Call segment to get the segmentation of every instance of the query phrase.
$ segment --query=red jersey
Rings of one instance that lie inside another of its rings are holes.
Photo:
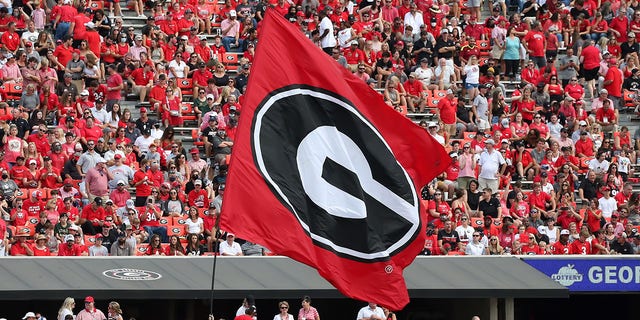
[[[207,191],[203,189],[202,188],[199,192],[194,189],[194,190],[190,191],[188,195],[188,200],[189,206],[194,206],[200,208],[208,208],[209,204],[209,200]]]
[[[570,247],[569,252],[570,254],[574,254],[585,255],[590,254],[592,250],[591,245],[591,243],[586,241],[583,242],[581,239],[578,239],[574,241],[568,246]]]
[[[556,241],[551,247],[551,250],[552,254],[557,255],[562,255],[569,254],[570,252],[570,244],[568,243],[565,245],[563,245],[560,241]]]

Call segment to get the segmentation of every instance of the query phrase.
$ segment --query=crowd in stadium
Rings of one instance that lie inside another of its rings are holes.
[[[126,319],[124,313],[123,309],[119,303],[115,301],[108,302],[106,313],[99,309],[96,305],[96,301],[93,296],[85,296],[83,306],[78,309],[74,298],[68,297],[64,300],[56,316],[50,318],[58,320],[86,320],[97,319],[122,320]],[[317,309],[311,305],[313,300],[308,296],[304,296],[301,300],[299,308],[296,315],[293,304],[291,307],[288,301],[279,301],[277,304],[278,313],[274,316],[274,320],[293,320],[294,318],[300,320],[320,320],[320,315]],[[381,319],[396,320],[395,313],[384,307],[380,307],[375,303],[368,303],[368,305],[360,309],[357,316],[357,320]],[[234,315],[229,317],[229,319],[240,320],[253,320],[257,319],[257,309],[255,305],[255,298],[251,295],[247,295],[244,299]],[[38,312],[28,311],[22,318],[22,320],[47,320],[46,316]],[[136,320],[132,316],[128,320]],[[215,320],[211,315],[208,319]],[[0,320],[6,320],[6,318],[0,318]]]
[[[633,189],[640,133],[619,124],[620,112],[640,104],[634,97],[640,86],[639,46],[635,39],[640,33],[640,8],[635,2],[614,1],[597,4],[594,0],[489,2],[489,16],[481,22],[481,0],[455,1],[364,0],[358,3],[337,0],[269,1],[227,0],[224,5],[209,1],[129,1],[127,7],[147,23],[139,28],[122,26],[127,20],[118,1],[0,1],[0,98],[0,188],[0,255],[64,255],[204,255],[218,249],[222,255],[264,255],[270,252],[258,244],[236,240],[233,233],[215,229],[215,219],[220,211],[237,122],[265,10],[276,10],[334,59],[381,94],[388,105],[415,120],[449,151],[454,164],[421,192],[429,223],[424,254],[590,254],[639,253],[640,245],[639,195]],[[187,149],[176,129],[186,126],[194,129],[195,146]],[[140,118],[121,104],[128,96],[139,104]]]

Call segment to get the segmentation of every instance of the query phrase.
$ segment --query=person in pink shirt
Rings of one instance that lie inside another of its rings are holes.
[[[100,320],[107,319],[103,312],[96,308],[94,304],[95,302],[93,296],[87,296],[84,301],[85,307],[83,310],[78,313],[75,319],[78,320]]]

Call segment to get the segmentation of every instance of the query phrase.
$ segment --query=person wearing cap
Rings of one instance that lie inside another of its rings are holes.
[[[503,175],[506,168],[506,161],[500,152],[496,151],[494,147],[495,143],[493,139],[489,139],[485,141],[485,150],[482,151],[478,162],[479,170],[478,180],[480,189],[489,188],[492,190],[499,190],[499,178]]]
[[[132,55],[131,56],[132,61],[137,64],[140,62],[140,53],[144,53],[148,55],[148,51],[146,47],[142,45],[143,37],[139,34],[134,36],[134,44],[131,46],[129,48],[128,54]]]
[[[103,319],[107,319],[103,312],[95,307],[95,299],[91,296],[87,296],[84,300],[84,309],[82,310],[76,315],[75,320],[88,320]]]
[[[348,69],[354,74],[358,69],[359,64],[363,63],[365,58],[364,52],[359,48],[359,44],[357,39],[351,41],[350,46],[346,48],[342,53],[347,63]]]
[[[95,167],[89,169],[86,174],[85,177],[86,190],[88,195],[89,201],[93,201],[94,197],[101,197],[104,201],[108,198],[109,191],[108,184],[108,180],[113,179],[113,175],[108,171],[105,158],[99,157],[96,161]]]
[[[9,252],[11,256],[33,256],[34,254],[32,246],[26,241],[29,236],[29,232],[19,231],[15,236],[16,241],[11,247],[10,252]]]
[[[603,196],[598,199],[599,206],[598,207],[602,212],[602,216],[606,219],[611,217],[613,213],[617,210],[617,203],[615,199],[611,195],[611,190],[609,186],[603,186],[600,190]]]
[[[438,123],[434,122],[429,122],[425,124],[428,131],[428,132],[436,141],[442,145],[445,145],[445,138],[441,135],[438,133],[439,129]]]
[[[95,235],[94,238],[94,243],[93,245],[89,247],[89,256],[108,256],[109,254],[108,248],[102,245],[103,241],[103,235],[99,233],[99,234]]]
[[[551,248],[550,249],[552,254],[557,255],[564,255],[569,254],[569,249],[570,251],[569,245],[570,245],[569,241],[570,231],[566,229],[562,229],[559,234],[559,238],[555,243],[551,244]]]
[[[202,208],[209,208],[209,199],[207,190],[203,188],[202,180],[199,179],[194,182],[194,189],[188,193],[188,202],[189,206],[193,207]]]
[[[444,130],[447,134],[447,140],[456,137],[456,127],[457,117],[456,119],[457,105],[453,102],[454,97],[454,93],[452,89],[447,89],[446,96],[439,101],[437,105],[437,113],[440,119],[444,124]]]
[[[106,108],[110,113],[112,105],[122,100],[122,96],[121,91],[125,88],[123,80],[121,75],[117,72],[117,68],[114,64],[110,64],[106,67],[107,75],[108,75],[106,83],[107,91],[105,95],[106,103]]]
[[[227,232],[226,237],[226,241],[221,242],[219,246],[220,254],[224,256],[242,256],[244,255],[240,246],[236,241],[235,243],[235,236],[233,233]]]
[[[408,80],[403,83],[403,87],[405,92],[406,103],[409,110],[414,113],[416,112],[416,108],[418,108],[418,112],[423,113],[426,106],[425,90],[426,88],[422,82],[417,79],[417,75],[414,71],[409,74]]]
[[[237,19],[237,14],[235,10],[229,10],[227,18],[222,21],[220,29],[222,38],[222,42],[226,52],[230,52],[235,51],[242,47],[242,43],[239,37],[240,35],[240,23]]]
[[[103,206],[104,200],[100,197],[94,197],[91,203],[85,206],[82,210],[80,221],[81,228],[84,234],[95,235],[101,232],[104,225],[104,220],[106,216],[105,210]]]
[[[110,250],[111,256],[134,256],[135,252],[136,240],[133,234],[133,229],[130,224],[126,224],[124,228],[126,232],[118,234],[117,240],[111,246]]]
[[[633,248],[629,242],[627,241],[628,237],[627,233],[626,232],[622,232],[616,237],[615,241],[611,242],[610,245],[611,252],[614,252],[618,254],[633,254],[634,252]]]
[[[133,85],[133,92],[139,96],[139,102],[142,103],[146,101],[147,94],[149,93],[153,85],[154,75],[150,64],[145,63],[144,66],[136,68],[129,76],[128,79]],[[140,43],[141,41],[135,41]]]

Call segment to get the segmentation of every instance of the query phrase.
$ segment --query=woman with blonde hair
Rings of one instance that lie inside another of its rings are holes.
[[[72,315],[73,317],[73,309],[75,306],[75,302],[73,298],[69,297],[68,297],[64,300],[63,304],[59,310],[57,319],[60,320],[65,320],[66,315]]]
[[[274,316],[274,320],[294,320],[293,315],[292,315],[288,313],[289,309],[289,305],[287,301],[282,301],[278,303],[280,312]]]
[[[108,313],[107,315],[108,319],[113,320],[123,320],[121,307],[120,306],[118,302],[112,301],[111,301],[108,306]]]
[[[488,254],[491,255],[502,255],[504,252],[504,250],[500,244],[498,240],[498,236],[492,235],[489,241],[488,250]]]

